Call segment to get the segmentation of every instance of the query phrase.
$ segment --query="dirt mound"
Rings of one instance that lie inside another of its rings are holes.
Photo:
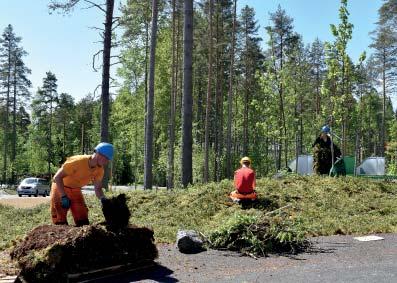
[[[122,228],[128,225],[130,216],[130,212],[128,207],[126,203],[127,198],[126,198],[125,194],[121,194],[115,197],[107,199],[103,202],[102,210],[109,230],[117,230]]]
[[[108,200],[104,203],[103,210],[105,217],[108,222],[104,225],[96,224],[79,227],[51,225],[44,225],[36,227],[26,235],[25,239],[14,246],[10,253],[11,258],[17,261],[21,271],[20,275],[28,282],[68,282],[68,274],[75,274],[117,265],[133,264],[138,266],[142,262],[152,261],[159,255],[154,242],[153,232],[150,228],[128,225],[130,213],[126,204],[126,197],[122,195]]]
[[[35,228],[28,233],[24,240],[13,248],[10,254],[11,258],[19,259],[25,256],[29,253],[35,250],[40,250],[54,244],[59,241],[70,238],[72,235],[76,235],[82,229],[78,227],[69,226],[65,225],[43,225]]]

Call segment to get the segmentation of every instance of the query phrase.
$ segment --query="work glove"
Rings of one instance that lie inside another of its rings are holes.
[[[71,202],[69,198],[65,195],[64,194],[61,198],[61,204],[62,208],[66,209],[70,208]]]

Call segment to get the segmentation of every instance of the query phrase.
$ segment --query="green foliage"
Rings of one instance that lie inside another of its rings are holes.
[[[332,130],[344,142],[336,141],[346,154],[355,154],[356,145],[361,148],[360,158],[379,154],[384,145],[380,136],[384,127],[386,145],[397,140],[396,116],[389,97],[396,83],[393,66],[395,59],[395,5],[393,1],[384,1],[379,12],[379,18],[371,47],[376,51],[368,59],[364,54],[354,63],[347,53],[347,45],[354,35],[352,25],[349,21],[348,0],[340,1],[339,22],[330,26],[334,39],[330,42],[323,43],[317,39],[311,44],[304,46],[302,36],[294,31],[293,20],[280,5],[269,17],[270,24],[267,28],[268,44],[261,50],[255,11],[246,5],[237,16],[234,64],[231,69],[231,56],[233,0],[214,2],[213,34],[214,38],[214,59],[210,114],[209,152],[210,180],[224,179],[227,171],[237,169],[239,157],[246,154],[253,158],[257,176],[269,176],[282,169],[298,154],[312,154],[312,144],[322,125],[333,120]],[[25,53],[20,45],[20,38],[13,33],[12,26],[7,26],[1,39],[0,70],[2,74],[0,113],[2,124],[0,128],[0,173],[8,182],[12,176],[53,174],[68,155],[89,154],[100,139],[100,100],[95,94],[89,94],[77,103],[69,95],[57,90],[55,74],[48,72],[42,86],[29,102],[28,76],[31,71],[22,63]],[[112,99],[109,121],[110,139],[116,149],[112,168],[113,184],[141,183],[143,174],[145,99],[151,15],[150,1],[127,1],[122,5],[120,23],[123,30],[120,53],[121,66],[117,71],[119,87]],[[177,187],[181,179],[181,118],[183,79],[183,17],[182,7],[178,4],[175,19],[175,43],[172,34],[173,26],[170,2],[162,1],[159,6],[159,18],[155,75],[154,156],[153,168],[155,185],[164,185],[168,164],[169,117],[171,88],[172,50],[174,45],[178,75],[175,84],[176,106],[174,175]],[[194,13],[193,84],[193,183],[200,183],[203,177],[205,100],[208,77],[209,30],[208,1],[198,1]],[[5,102],[7,89],[5,84],[9,75],[7,50],[18,47],[17,92],[15,158],[13,158],[12,103],[10,96],[7,109]],[[226,137],[230,70],[233,70],[232,91],[231,159],[233,168],[226,168]],[[396,171],[395,161],[388,151],[389,174]],[[379,80],[385,81],[385,93],[380,93]],[[12,39],[12,45],[7,45],[6,38]],[[385,110],[383,114],[383,98],[385,98]],[[383,62],[383,49],[387,58]],[[382,67],[386,72],[382,79]]]
[[[386,155],[388,158],[388,174],[391,175],[397,175],[397,142],[390,142],[387,146]]]
[[[113,163],[113,173],[114,183],[121,184],[129,184],[136,180],[142,180],[143,172],[143,162],[142,158],[144,145],[143,146],[144,128],[144,96],[141,89],[138,93],[132,94],[125,89],[124,89],[115,100],[112,106],[113,110],[113,114],[110,122],[113,130],[112,133],[115,148],[117,149]]]
[[[295,252],[307,246],[308,243],[304,236],[304,232],[299,230],[299,220],[291,220],[285,215],[274,217],[270,217],[254,215],[250,215],[251,212],[241,211],[236,213],[215,231],[210,234],[209,239],[211,247],[217,249],[226,249],[264,256],[268,253],[275,252]]]

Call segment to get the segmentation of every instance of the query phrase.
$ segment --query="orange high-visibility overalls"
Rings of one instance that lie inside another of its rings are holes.
[[[71,210],[74,221],[77,226],[88,224],[88,209],[85,203],[83,195],[80,188],[92,182],[102,181],[104,173],[104,168],[99,166],[92,168],[89,167],[89,160],[92,155],[79,155],[68,158],[62,167],[66,175],[63,179],[65,193],[71,201],[70,211]],[[50,205],[52,220],[53,224],[67,224],[67,215],[68,209],[63,208],[61,205],[61,195],[54,181],[51,188],[51,205]]]
[[[234,183],[236,190],[230,194],[230,196],[233,200],[246,199],[251,199],[253,200],[257,198],[256,192],[254,190],[256,186],[256,179],[254,170],[248,167],[243,167],[235,171],[234,178]]]

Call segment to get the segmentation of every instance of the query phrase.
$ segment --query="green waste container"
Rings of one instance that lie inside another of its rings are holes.
[[[330,176],[337,176],[354,175],[355,165],[355,160],[354,156],[344,156],[343,158],[339,158],[334,164],[330,171]]]
[[[344,162],[346,175],[354,175],[355,173],[355,157],[353,156],[344,156],[343,159]]]

